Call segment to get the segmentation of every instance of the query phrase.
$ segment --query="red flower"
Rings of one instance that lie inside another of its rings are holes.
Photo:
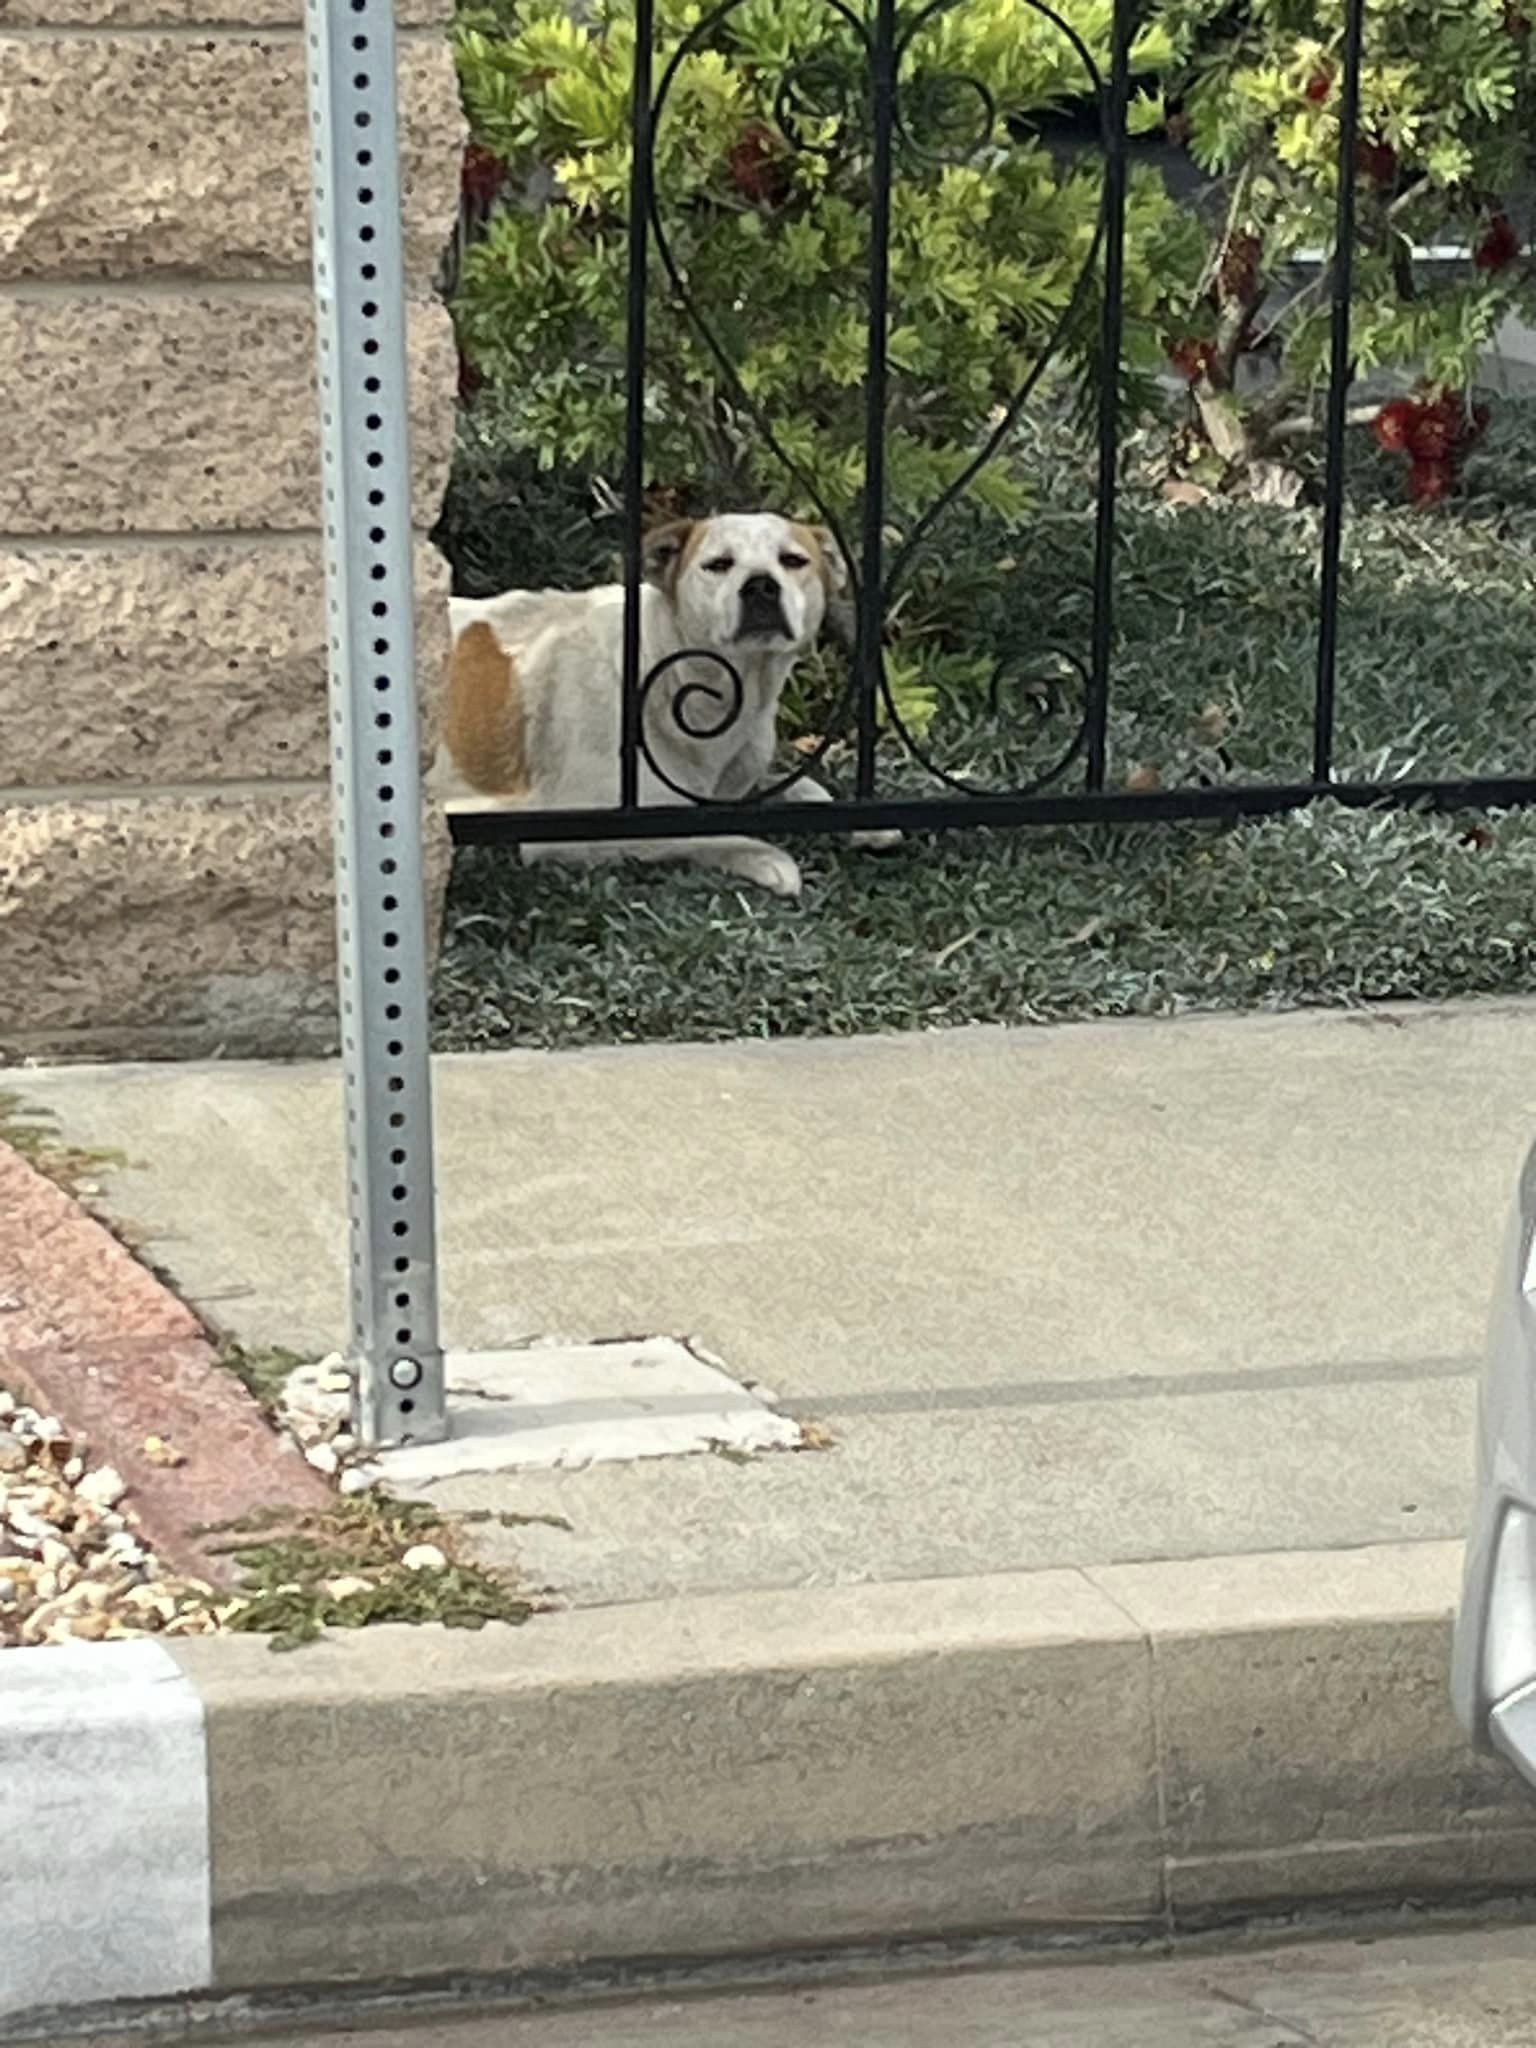
[[[472,141],[464,149],[461,171],[461,190],[465,199],[480,206],[489,206],[499,194],[508,173],[508,167],[502,158]]]
[[[1379,444],[1389,450],[1407,449],[1421,409],[1419,403],[1411,398],[1404,397],[1390,401],[1381,407],[1373,423],[1373,431]]]
[[[1424,386],[1418,396],[1395,399],[1382,407],[1373,422],[1374,435],[1383,448],[1406,451],[1410,457],[1409,493],[1413,503],[1424,506],[1440,502],[1457,487],[1467,452],[1482,438],[1490,419],[1490,407],[1481,403],[1469,409],[1465,392],[1449,387]]]
[[[1399,169],[1397,153],[1390,143],[1377,139],[1363,139],[1357,144],[1356,161],[1358,169],[1379,187],[1386,188],[1395,183]]]
[[[1453,413],[1449,412],[1443,402],[1432,405],[1421,406],[1409,429],[1406,444],[1415,464],[1444,464],[1453,456],[1459,442],[1458,423]]]
[[[1219,286],[1223,297],[1241,301],[1251,297],[1257,288],[1263,245],[1256,235],[1240,231],[1229,238],[1223,250],[1219,270]]]
[[[1168,347],[1169,359],[1191,384],[1196,383],[1212,369],[1219,353],[1214,342],[1193,337],[1185,337]]]
[[[731,180],[737,191],[756,205],[781,204],[789,196],[793,183],[793,169],[783,137],[765,123],[757,122],[749,125],[729,152],[728,163]]]
[[[1324,104],[1332,93],[1334,81],[1332,73],[1320,68],[1308,80],[1305,87],[1305,97],[1314,104]]]
[[[1427,460],[1458,459],[1482,438],[1491,417],[1490,408],[1484,402],[1469,408],[1465,392],[1445,387],[1419,401],[1420,425],[1408,439],[1411,452]]]
[[[1415,459],[1410,470],[1410,497],[1413,504],[1420,507],[1426,507],[1440,502],[1452,492],[1456,481],[1453,464],[1445,461],[1421,460]]]
[[[1520,240],[1507,216],[1501,212],[1492,217],[1483,239],[1475,250],[1474,259],[1477,267],[1491,274],[1504,270],[1522,254]]]

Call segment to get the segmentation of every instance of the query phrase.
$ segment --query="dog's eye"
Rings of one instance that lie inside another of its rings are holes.
[[[786,571],[797,573],[804,570],[810,566],[809,558],[799,553],[787,552],[780,555],[780,564]]]
[[[708,560],[703,565],[706,572],[715,575],[723,575],[729,572],[734,565],[733,558],[727,555],[723,555]]]

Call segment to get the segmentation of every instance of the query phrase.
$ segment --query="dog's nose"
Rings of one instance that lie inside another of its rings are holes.
[[[790,638],[790,631],[784,611],[782,586],[772,574],[759,571],[747,576],[741,585],[738,631],[743,637],[763,636]]]

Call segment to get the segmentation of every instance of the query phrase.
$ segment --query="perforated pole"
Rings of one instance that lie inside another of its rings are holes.
[[[322,427],[340,1002],[351,1229],[350,1265],[355,1432],[369,1446],[442,1437],[446,1426],[438,1309],[418,732],[413,653],[412,526],[393,0],[308,0],[308,69],[313,171],[314,287]]]

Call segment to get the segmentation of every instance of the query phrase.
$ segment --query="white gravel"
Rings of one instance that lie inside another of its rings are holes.
[[[334,1353],[316,1362],[300,1365],[285,1379],[278,1405],[279,1422],[297,1440],[311,1465],[331,1475],[355,1456],[356,1444],[348,1432],[352,1382],[344,1357]]]
[[[165,1571],[138,1531],[122,1476],[110,1465],[94,1462],[85,1439],[73,1435],[57,1417],[40,1414],[0,1389],[0,1649],[76,1640],[103,1640],[148,1634],[182,1635],[212,1633],[220,1626],[213,1590],[203,1583]],[[162,1444],[159,1451],[174,1463],[174,1454]]]

